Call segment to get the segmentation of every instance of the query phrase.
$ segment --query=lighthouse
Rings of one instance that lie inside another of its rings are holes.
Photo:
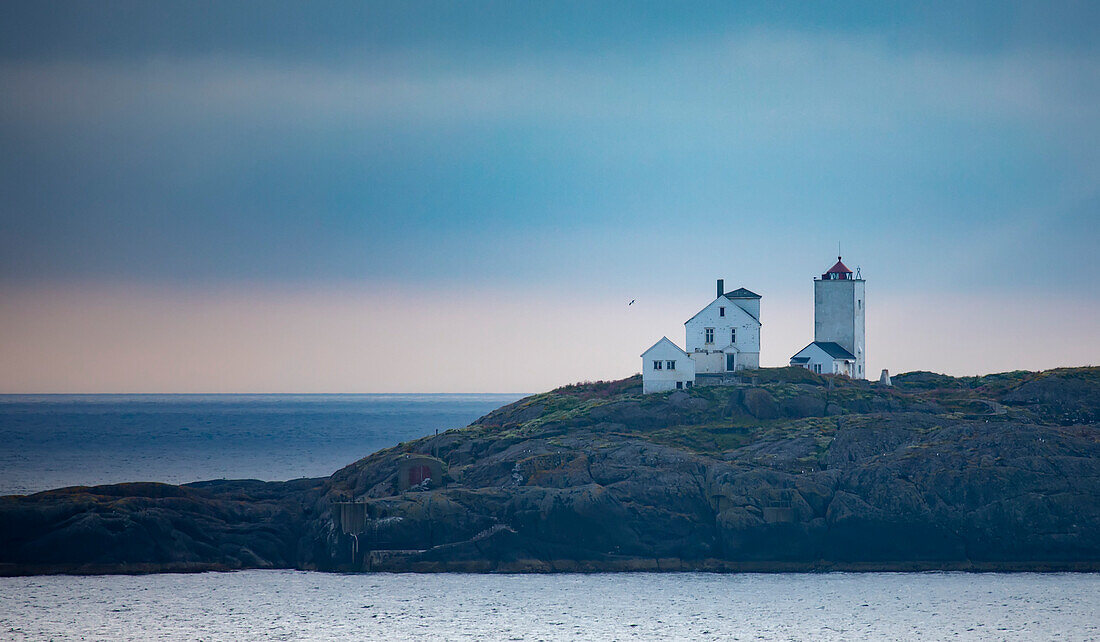
[[[836,264],[814,281],[814,341],[818,343],[835,343],[852,355],[854,360],[847,374],[853,378],[866,378],[865,312],[866,308],[865,280],[853,274],[839,256]]]
[[[839,255],[836,264],[814,281],[814,341],[793,356],[789,365],[807,368],[819,374],[838,374],[860,379],[866,379],[865,312],[866,308],[865,281],[846,267]]]

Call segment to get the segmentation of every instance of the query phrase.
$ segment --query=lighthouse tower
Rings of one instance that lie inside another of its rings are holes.
[[[838,262],[818,279],[814,281],[815,343],[835,343],[854,356],[854,362],[847,373],[853,378],[863,379],[867,377],[866,360],[865,321],[865,279],[855,277],[838,256]]]

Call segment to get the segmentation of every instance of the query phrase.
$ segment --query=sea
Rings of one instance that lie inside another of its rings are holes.
[[[279,570],[133,576],[51,576],[0,578],[0,640],[940,640],[1100,640],[1100,574],[840,573],[735,574],[680,573],[509,575],[336,574]],[[177,483],[218,478],[286,479],[324,476],[379,448],[464,425],[521,395],[417,395],[13,395],[0,397],[0,494],[27,494],[55,487],[143,480]]]
[[[109,484],[131,481],[157,481],[175,484],[214,479],[255,479],[273,481],[326,476],[376,450],[452,428],[464,427],[494,409],[523,397],[519,394],[391,394],[225,395],[0,395],[0,494],[26,494],[64,486]]]

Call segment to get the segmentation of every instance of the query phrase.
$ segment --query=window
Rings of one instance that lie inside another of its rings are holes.
[[[719,309],[720,317],[725,317],[725,313],[726,309],[725,307],[720,307]]]
[[[670,361],[666,361],[666,369],[669,370],[675,370],[676,368],[676,361],[674,360],[668,360]]]
[[[863,308],[862,307],[862,301],[860,298],[857,302],[859,309]]]
[[[714,328],[705,328],[705,344],[714,344]]]
[[[862,365],[858,365],[860,366],[857,366],[858,374],[862,374]]]
[[[663,362],[659,360],[655,360],[653,363],[653,369],[656,370],[661,370],[663,365]]]
[[[682,389],[683,387],[683,382],[681,381],[677,381],[676,384],[676,388],[678,389]]]
[[[686,387],[689,388],[693,387],[693,382],[691,381],[687,381],[686,383]]]
[[[735,344],[737,340],[736,337],[736,328],[731,328],[731,336],[730,340],[731,344]]]
[[[814,365],[813,369],[815,373],[820,374],[821,374],[822,369],[821,368],[821,364],[814,364]]]

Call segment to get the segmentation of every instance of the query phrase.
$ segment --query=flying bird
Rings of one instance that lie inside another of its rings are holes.
[[[630,305],[633,305],[635,302],[636,301],[632,299],[630,303],[628,303],[628,307]]]

